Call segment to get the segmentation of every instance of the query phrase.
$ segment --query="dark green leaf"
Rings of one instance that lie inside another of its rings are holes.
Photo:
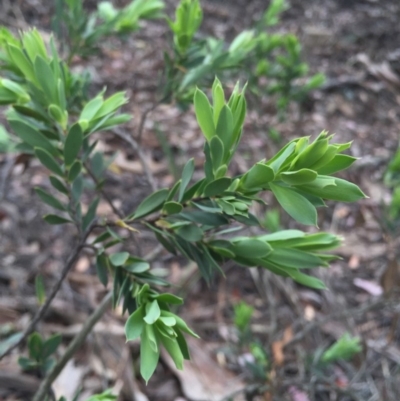
[[[81,161],[77,160],[72,164],[68,173],[68,179],[71,183],[72,182],[77,178],[80,173],[82,169],[82,165]]]
[[[35,191],[39,197],[40,197],[43,202],[53,207],[53,208],[57,209],[61,211],[65,211],[66,210],[66,206],[61,203],[60,201],[50,194],[42,189],[36,186]]]
[[[326,289],[326,287],[324,283],[320,280],[316,278],[302,273],[298,271],[288,271],[289,276],[294,280],[302,285],[317,289]]]
[[[48,224],[55,225],[63,224],[68,223],[72,223],[73,221],[56,215],[50,214],[46,215],[43,218]]]
[[[35,153],[41,163],[51,171],[57,175],[61,176],[61,177],[65,176],[60,166],[50,153],[45,150],[41,148],[35,148]]]
[[[43,343],[42,338],[39,333],[35,332],[29,336],[28,340],[28,344],[29,354],[31,358],[37,361],[41,359],[41,356],[43,347]]]
[[[325,265],[325,262],[315,255],[296,249],[279,248],[273,250],[268,256],[268,260],[280,265],[287,267],[299,269],[304,269],[317,267]]]
[[[183,207],[180,203],[172,201],[167,201],[169,202],[164,203],[163,210],[164,213],[168,215],[176,214],[181,212],[183,208]]]
[[[79,201],[82,195],[84,186],[83,177],[80,175],[74,179],[72,186],[71,195],[72,193],[72,198],[77,202]]]
[[[67,188],[65,186],[58,178],[54,176],[50,176],[49,179],[52,186],[60,192],[68,196],[69,193]]]
[[[227,189],[228,189],[230,185],[232,180],[227,177],[223,177],[207,184],[204,190],[204,195],[208,197],[212,197],[217,196],[221,194]]]
[[[315,208],[306,198],[294,191],[289,188],[284,187],[270,183],[270,187],[275,196],[282,207],[287,213],[297,221],[303,224],[310,225],[317,225],[317,213]]]
[[[92,203],[91,203],[85,216],[83,219],[82,224],[82,230],[85,231],[94,220],[96,216],[96,212],[100,199],[101,198],[95,198]]]
[[[193,175],[195,166],[194,165],[194,160],[192,157],[185,165],[182,172],[182,181],[179,190],[179,194],[178,198],[179,202],[181,202],[183,198],[186,189]]]
[[[246,257],[257,258],[261,258],[265,257],[270,254],[272,250],[271,246],[267,243],[256,238],[246,238],[239,241],[232,242],[231,251],[235,253],[235,255]]]
[[[42,355],[43,359],[46,359],[55,352],[60,344],[61,344],[62,338],[61,334],[54,334],[45,341],[43,345]]]
[[[108,270],[109,266],[108,259],[106,255],[102,253],[102,254],[97,255],[96,262],[96,271],[99,279],[102,284],[106,287],[108,283]]]
[[[145,216],[160,209],[167,197],[169,192],[168,189],[162,189],[153,193],[142,201],[136,210],[132,217],[133,219],[137,219]]]
[[[70,166],[74,162],[78,155],[83,142],[83,135],[82,130],[79,124],[75,123],[69,130],[68,134],[65,141],[64,148],[64,161],[66,166]]]
[[[176,230],[176,233],[185,240],[191,242],[196,242],[200,241],[203,237],[203,232],[197,225],[193,224],[188,224],[180,227]]]

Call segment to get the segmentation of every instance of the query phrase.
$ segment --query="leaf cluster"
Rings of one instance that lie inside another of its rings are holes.
[[[317,88],[324,82],[324,74],[317,74],[306,80],[305,84],[299,84],[298,80],[307,76],[308,72],[308,65],[301,60],[301,46],[296,36],[291,34],[272,34],[265,32],[268,28],[278,23],[280,14],[288,7],[284,0],[273,0],[254,29],[246,30],[237,35],[230,44],[213,37],[202,38],[198,33],[202,20],[203,15],[199,0],[182,0],[176,10],[175,21],[167,20],[173,34],[173,54],[165,54],[165,67],[164,98],[174,98],[183,105],[191,100],[195,85],[208,85],[215,75],[227,77],[233,72],[243,71],[249,83],[250,90],[258,96],[265,95],[278,95],[277,105],[279,110],[285,110],[291,100],[302,101],[310,90]]]
[[[61,335],[57,334],[53,335],[46,340],[45,341],[39,333],[35,332],[28,337],[28,347],[29,357],[21,357],[17,360],[20,366],[24,371],[34,371],[39,372],[43,377],[47,374],[55,364],[55,359],[51,357],[57,350],[62,341]]]
[[[54,30],[61,41],[68,44],[68,58],[70,62],[75,55],[83,57],[89,56],[97,51],[102,40],[107,37],[113,35],[120,35],[139,30],[139,20],[159,18],[164,7],[164,2],[160,0],[134,0],[123,8],[119,9],[115,8],[111,1],[103,1],[99,3],[95,12],[90,13],[84,9],[82,0],[56,0],[56,12],[53,21]]]

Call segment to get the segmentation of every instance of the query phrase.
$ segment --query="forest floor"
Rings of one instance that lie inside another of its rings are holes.
[[[270,156],[290,139],[305,135],[314,137],[324,129],[336,134],[337,142],[353,141],[350,154],[361,159],[343,176],[358,184],[370,198],[354,204],[333,203],[319,214],[319,228],[344,236],[344,244],[336,252],[342,259],[315,273],[327,283],[328,291],[310,290],[278,277],[231,265],[224,268],[225,277],[216,277],[209,287],[199,276],[196,267],[183,258],[172,257],[161,250],[153,263],[154,268],[164,269],[176,292],[187,300],[180,314],[200,336],[202,340],[189,341],[193,359],[182,372],[176,370],[165,355],[147,388],[137,374],[138,344],[125,345],[124,320],[120,310],[109,311],[55,382],[55,393],[70,400],[76,389],[82,388],[82,398],[111,386],[120,391],[119,400],[181,401],[185,400],[348,401],[353,400],[396,401],[400,400],[400,305],[398,288],[400,284],[399,241],[385,225],[384,205],[390,201],[390,192],[382,183],[388,161],[397,148],[400,134],[400,3],[396,0],[375,1],[337,0],[307,1],[291,0],[276,30],[297,34],[303,46],[303,58],[310,66],[310,73],[323,72],[328,78],[323,87],[313,92],[305,105],[292,104],[283,122],[279,120],[272,100],[265,98],[250,106],[242,144],[232,168],[242,172],[256,161]],[[15,160],[16,155],[0,155],[0,340],[0,348],[8,335],[24,328],[37,307],[33,278],[40,272],[48,289],[52,287],[74,241],[74,232],[61,226],[49,226],[41,220],[47,209],[34,194],[34,185],[48,185],[45,171],[36,161]],[[102,47],[101,53],[86,60],[74,60],[74,69],[88,68],[93,78],[93,94],[106,85],[108,93],[126,89],[131,100],[125,109],[135,117],[128,127],[135,136],[143,111],[157,101],[157,78],[162,68],[164,50],[169,39],[165,22],[152,20],[125,41],[109,40]],[[158,187],[169,187],[188,157],[194,157],[200,170],[202,159],[202,137],[192,110],[181,111],[172,104],[161,106],[147,116],[141,145]],[[46,335],[59,332],[63,335],[62,351],[107,291],[98,281],[90,254],[84,254],[73,268],[39,330]],[[119,207],[129,213],[150,190],[135,152],[108,132],[101,137],[100,145],[107,154],[118,152],[111,169],[107,172],[106,190]],[[253,25],[265,8],[265,0],[204,1],[204,21],[201,32],[230,40],[240,31]],[[52,12],[51,1],[27,0],[0,2],[0,22],[15,30],[35,25],[43,32],[49,32]],[[29,382],[17,366],[18,353],[13,353],[0,364],[0,401],[29,400],[36,382]],[[233,325],[233,307],[240,299],[255,307],[251,324],[252,339],[262,345],[267,355],[265,366],[253,367],[248,343],[239,347]],[[314,363],[315,357],[346,332],[361,337],[363,352],[349,361],[323,366]],[[131,244],[132,250],[145,255],[158,247],[150,233],[142,232],[138,246]],[[16,386],[1,377],[3,371],[15,372]],[[112,212],[106,202],[99,205],[100,213],[109,216]],[[167,12],[171,17],[176,1],[168,0]],[[283,214],[280,225],[294,227]],[[265,217],[265,209],[255,210],[261,220]],[[269,134],[271,127],[279,132],[278,138]],[[169,143],[167,155],[163,143]]]

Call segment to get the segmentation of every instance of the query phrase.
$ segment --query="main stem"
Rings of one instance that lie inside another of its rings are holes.
[[[42,382],[32,401],[44,401],[50,390],[52,384],[61,372],[77,350],[84,342],[87,336],[91,331],[95,325],[101,318],[109,306],[112,296],[112,291],[110,291],[103,299],[98,307],[89,318],[83,326],[81,331],[76,335],[61,358]]]

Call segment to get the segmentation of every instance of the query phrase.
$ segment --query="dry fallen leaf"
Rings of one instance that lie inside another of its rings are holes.
[[[375,281],[360,279],[362,278],[356,278],[353,280],[353,284],[359,288],[363,289],[364,290],[370,294],[374,296],[378,296],[382,295],[383,291],[382,287],[376,282]]]
[[[284,360],[284,354],[283,350],[285,346],[293,337],[293,330],[291,326],[289,326],[285,329],[282,340],[277,341],[273,342],[271,347],[273,356],[274,362],[277,366],[281,366],[283,364]]]

